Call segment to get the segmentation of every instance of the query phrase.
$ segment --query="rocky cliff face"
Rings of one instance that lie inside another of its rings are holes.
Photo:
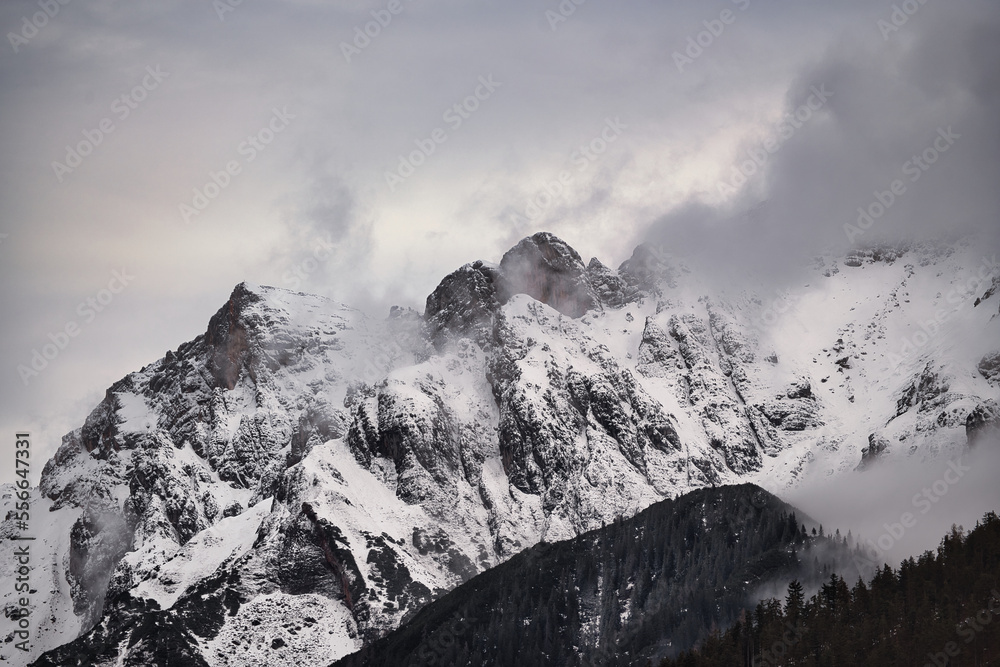
[[[500,275],[496,267],[478,261],[462,267],[446,277],[427,299],[425,314],[431,339],[439,350],[443,350],[447,343],[469,338],[482,347],[488,346],[492,333],[493,318],[499,306],[496,284]]]
[[[499,297],[502,302],[507,302],[514,294],[526,294],[539,301],[570,317],[579,317],[600,305],[593,292],[587,271],[579,254],[573,249],[552,234],[539,233],[523,240],[503,256],[499,267],[502,278],[499,285]]]
[[[951,303],[949,289],[967,283],[975,247],[908,249],[900,255],[865,254],[854,267],[832,257],[819,261],[808,281],[775,300],[746,289],[730,295],[712,291],[679,261],[650,246],[641,246],[617,271],[580,255],[551,234],[536,234],[517,245],[496,265],[475,261],[447,276],[428,298],[423,316],[397,308],[382,321],[320,297],[241,283],[199,337],[113,385],[80,429],[70,433],[44,470],[35,512],[48,511],[50,529],[41,539],[38,648],[48,651],[37,664],[164,664],[167,658],[205,665],[327,664],[390,631],[429,601],[533,544],[570,538],[697,487],[752,480],[780,492],[813,471],[836,474],[868,461],[950,455],[988,431],[1000,391],[985,360],[995,347],[997,324],[987,295]],[[935,335],[913,344],[928,308],[949,308]],[[956,351],[954,331],[977,332],[981,336]]]

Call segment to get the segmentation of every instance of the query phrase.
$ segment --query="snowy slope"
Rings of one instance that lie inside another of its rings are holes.
[[[23,637],[14,635],[20,628],[7,612],[0,619],[0,636],[4,640],[0,647],[0,660],[5,664],[26,664],[47,649],[73,640],[81,630],[81,619],[75,615],[69,584],[65,575],[69,565],[70,530],[80,514],[80,509],[67,507],[52,512],[53,502],[47,498],[40,498],[36,496],[30,502],[30,536],[36,538],[29,542],[15,540],[10,538],[23,535],[12,520],[5,520],[0,526],[0,580],[5,584],[2,591],[4,610],[19,607],[18,600],[24,595],[15,590],[18,562],[15,558],[15,551],[28,543],[31,556],[29,580],[30,617],[30,650],[26,653],[14,647],[17,643],[23,641]],[[4,485],[0,488],[3,516],[8,518],[14,510],[17,502],[14,485]]]

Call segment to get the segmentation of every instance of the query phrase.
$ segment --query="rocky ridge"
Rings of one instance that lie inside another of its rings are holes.
[[[73,642],[43,655],[37,664],[137,664],[155,664],[176,653],[191,665],[326,664],[387,633],[442,593],[536,543],[570,538],[693,488],[752,480],[779,491],[821,470],[833,474],[897,456],[946,457],[991,431],[999,393],[988,362],[997,322],[971,296],[990,304],[989,282],[969,289],[972,249],[915,248],[818,262],[810,282],[770,301],[751,291],[716,293],[674,257],[644,245],[615,271],[593,258],[588,264],[562,240],[544,232],[523,240],[495,265],[476,261],[453,272],[429,295],[423,317],[398,308],[382,322],[320,297],[241,283],[199,337],[112,386],[81,428],[69,434],[44,471],[35,508],[53,519],[42,544],[51,556],[41,566],[39,650]],[[951,308],[936,335],[914,344],[926,308]],[[956,351],[952,329],[983,332],[981,342]]]

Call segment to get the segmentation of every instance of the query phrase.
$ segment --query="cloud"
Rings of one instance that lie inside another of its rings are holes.
[[[346,5],[288,0],[270,3],[242,3],[220,17],[211,3],[68,3],[15,52],[9,41],[0,60],[0,146],[9,166],[0,172],[0,300],[6,316],[0,326],[0,430],[14,431],[23,421],[80,423],[79,401],[204,330],[208,318],[242,279],[320,292],[383,316],[391,303],[420,308],[441,277],[469,260],[497,260],[520,237],[546,228],[567,239],[583,254],[616,266],[643,237],[658,238],[713,265],[781,268],[785,258],[827,241],[847,245],[842,225],[897,175],[903,162],[934,139],[936,126],[951,124],[963,137],[866,236],[990,224],[997,220],[997,9],[986,2],[929,3],[885,41],[874,22],[891,10],[855,0],[840,3],[722,2],[712,6],[687,3],[585,3],[553,29],[545,11],[558,11],[559,2],[411,1],[348,63],[343,50],[386,4],[375,0]],[[15,369],[120,268],[135,268],[136,281],[31,387],[24,387]],[[715,187],[743,154],[779,129],[783,114],[806,102],[812,86],[826,83],[835,96],[776,152],[745,192],[723,201]],[[565,170],[575,169],[574,154],[600,136],[609,117],[628,127],[536,217],[514,225],[509,213],[523,210]],[[385,174],[438,127],[448,129],[447,139],[395,193],[386,187]],[[691,66],[679,72],[673,56],[727,8],[738,15]],[[187,226],[178,208],[235,159],[242,170]],[[115,126],[61,183],[51,167],[106,119]],[[502,85],[455,129],[443,116],[476,92],[480,76],[491,76]],[[264,130],[277,107],[296,117],[251,160],[239,148]],[[0,27],[17,32],[39,9],[34,0],[0,2]],[[122,117],[113,105],[141,83],[150,66],[170,74]],[[338,237],[331,256],[302,276],[325,232]]]
[[[853,539],[872,548],[873,560],[886,562],[895,567],[904,559],[935,549],[954,523],[970,531],[983,515],[1000,507],[1000,486],[996,485],[995,471],[1000,469],[1000,442],[984,442],[956,459],[924,462],[913,459],[895,461],[890,465],[877,465],[864,471],[842,474],[834,478],[817,478],[805,482],[783,499],[802,510],[824,526],[828,534],[839,528],[845,536],[850,529]]]
[[[1000,176],[1000,162],[995,157],[1000,146],[1000,88],[996,66],[1000,48],[1000,23],[996,9],[978,2],[961,2],[946,6],[926,5],[901,28],[884,39],[873,22],[843,33],[816,62],[805,63],[789,82],[781,116],[763,131],[751,133],[739,145],[735,158],[714,187],[696,194],[650,226],[648,236],[676,248],[680,254],[700,255],[705,262],[735,266],[778,280],[794,272],[804,256],[831,248],[845,251],[869,243],[939,238],[947,234],[978,233],[988,248],[998,246],[1000,202],[994,185]],[[831,96],[814,114],[800,114],[792,135],[783,141],[781,132],[817,88],[829,89]],[[738,172],[752,173],[740,188],[719,188],[739,183]],[[773,152],[762,151],[770,135]],[[752,155],[764,156],[755,165]]]

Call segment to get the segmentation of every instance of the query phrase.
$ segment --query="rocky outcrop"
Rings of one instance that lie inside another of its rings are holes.
[[[304,459],[314,447],[329,440],[343,437],[346,433],[348,426],[345,413],[324,402],[314,401],[308,405],[299,417],[297,424],[291,438],[291,446],[286,465],[290,467]]]
[[[592,290],[584,264],[579,254],[565,242],[550,233],[541,232],[523,240],[503,256],[499,268],[501,275],[498,292],[501,303],[505,303],[515,294],[526,294],[539,301],[570,317],[579,317],[598,306],[599,302]]]
[[[207,366],[217,386],[230,390],[234,388],[241,371],[247,370],[253,375],[255,368],[252,358],[247,358],[251,351],[250,338],[253,334],[248,329],[254,329],[262,323],[258,319],[246,316],[251,305],[259,301],[260,297],[249,290],[245,283],[240,283],[234,290],[228,302],[210,321],[205,337],[205,343],[211,349]]]
[[[653,317],[648,317],[645,324],[639,348],[637,363],[637,371],[647,377],[673,378],[685,368],[685,363],[674,339],[655,322]]]
[[[896,403],[896,416],[901,415],[912,407],[917,407],[922,411],[926,411],[938,406],[945,402],[950,388],[950,384],[947,378],[933,368],[932,364],[928,363],[924,367],[919,376],[914,378],[903,390]]]
[[[982,294],[975,299],[974,306],[978,307],[982,303],[993,297],[1000,289],[1000,274],[996,273],[996,266],[995,261],[996,257],[994,254],[991,272],[993,275],[990,284]]]
[[[995,351],[985,355],[979,362],[977,367],[980,374],[985,378],[992,383],[1000,383],[1000,351]]]
[[[866,246],[856,249],[845,258],[845,265],[853,267],[858,267],[865,263],[882,263],[891,264],[907,253],[911,246],[905,243],[891,244],[893,243],[879,243]]]
[[[822,424],[818,417],[818,408],[814,401],[807,399],[784,399],[780,398],[775,400],[766,402],[758,406],[761,412],[774,427],[784,431],[802,431],[808,428],[813,428]]]
[[[551,511],[572,495],[571,484],[580,477],[589,478],[591,484],[598,485],[610,471],[597,469],[607,463],[603,449],[610,446],[632,466],[634,473],[647,474],[647,459],[653,450],[678,456],[681,444],[672,420],[657,402],[650,398],[629,372],[594,350],[594,359],[600,359],[598,369],[583,371],[561,363],[557,352],[544,343],[526,336],[522,318],[503,317],[497,324],[497,353],[490,361],[488,375],[500,414],[498,437],[504,468],[511,483],[523,492],[541,496],[543,508]],[[546,309],[533,313],[537,321],[552,322],[555,312]],[[539,384],[539,372],[544,372],[544,386]]]
[[[660,278],[671,271],[651,249],[640,251],[622,267],[632,272],[615,272],[593,257],[585,267],[580,255],[564,241],[549,233],[541,232],[524,239],[505,254],[498,266],[479,261],[464,265],[446,277],[427,299],[424,317],[430,338],[438,352],[445,350],[450,343],[463,338],[471,339],[482,347],[489,345],[494,321],[499,308],[517,294],[525,294],[570,317],[576,318],[593,309],[621,307],[640,296],[644,289],[657,294]]]
[[[478,260],[477,262],[463,266],[447,276],[427,298],[424,315],[431,340],[439,351],[445,349],[448,343],[464,337],[473,339],[482,346],[486,345],[492,333],[493,321],[499,305],[497,290],[498,270]]]
[[[995,400],[988,400],[974,408],[967,418],[965,424],[968,445],[972,447],[984,443],[996,444],[1000,443],[1000,407]]]
[[[814,400],[815,398],[812,392],[811,384],[808,379],[802,378],[789,385],[786,391],[786,397],[789,399],[807,399]]]
[[[92,503],[87,506],[71,530],[69,566],[66,575],[73,597],[75,612],[83,617],[83,627],[89,627],[97,623],[103,612],[104,598],[113,570],[123,556],[132,549],[133,536],[117,507]]]
[[[771,426],[781,431],[790,432],[796,432],[821,426],[823,423],[819,416],[820,410],[810,382],[805,378],[799,378],[789,384],[784,393],[777,396],[773,399],[756,404],[755,407]]]
[[[729,468],[738,474],[760,469],[763,444],[760,433],[755,430],[742,396],[732,388],[724,369],[732,369],[728,361],[722,368],[713,363],[713,352],[716,344],[707,322],[693,315],[673,316],[669,320],[669,334],[675,341],[686,368],[685,379],[688,403],[695,408],[708,435],[710,444],[722,453]]]
[[[444,351],[449,344],[464,338],[471,339],[482,347],[489,345],[495,318],[500,306],[518,294],[526,294],[570,317],[580,317],[589,310],[605,306],[616,308],[625,304],[636,291],[621,277],[595,258],[585,267],[579,254],[561,239],[549,233],[538,233],[523,240],[503,256],[499,266],[490,265],[482,261],[466,264],[447,276],[427,299],[424,316],[430,338],[438,351]]]
[[[607,267],[595,257],[590,260],[586,270],[586,274],[592,290],[599,301],[606,306],[612,308],[618,308],[623,306],[633,298],[636,292],[635,288],[630,286],[620,274]]]
[[[877,433],[871,433],[868,438],[868,446],[862,449],[862,456],[857,469],[861,470],[869,467],[879,460],[887,451],[890,445],[889,441],[883,436]]]

